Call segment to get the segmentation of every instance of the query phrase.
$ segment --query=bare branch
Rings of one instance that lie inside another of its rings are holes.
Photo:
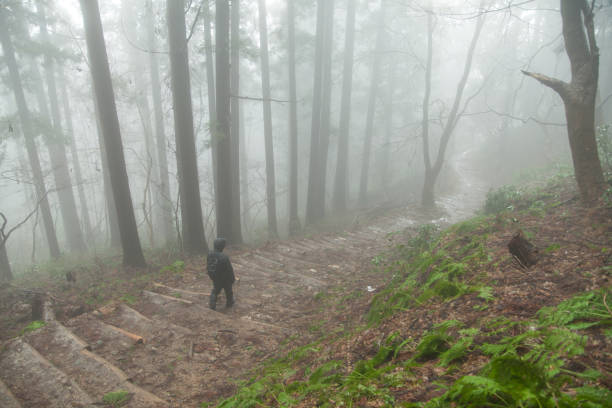
[[[25,224],[33,215],[37,213],[40,205],[46,198],[49,193],[56,190],[47,190],[41,198],[37,202],[34,209],[20,222],[14,226],[6,232],[4,231],[6,224],[6,218],[4,214],[0,211],[0,216],[3,220],[3,224],[1,230],[0,247],[4,246],[12,233]]]
[[[5,240],[5,233],[4,233],[6,226],[7,222],[7,218],[5,216],[1,211],[0,214],[1,219],[2,217],[3,222],[1,227],[0,228],[0,239]]]
[[[189,42],[192,37],[194,33],[195,26],[199,18],[201,12],[201,8],[202,4],[201,3],[198,7],[196,15],[193,22],[191,26],[189,35],[187,37],[187,42]]]
[[[609,94],[597,107],[597,109],[602,109],[610,100],[612,98],[612,94]]]
[[[263,102],[264,101],[268,101],[280,103],[289,103],[293,101],[287,100],[282,100],[271,98],[268,99],[255,97],[243,96],[232,95],[229,97],[234,98],[246,100],[257,101]]]
[[[453,127],[455,127],[459,121],[462,116],[464,115],[468,108],[472,100],[476,98],[485,88],[493,74],[494,71],[491,71],[482,82],[479,88],[473,94],[468,97],[464,103],[463,109],[461,111],[457,116],[455,120]]]
[[[561,80],[556,79],[542,74],[530,72],[523,70],[520,71],[525,75],[531,77],[535,79],[539,82],[555,91],[565,100],[569,95],[569,84]]]
[[[474,116],[486,114],[490,114],[491,113],[501,117],[505,117],[514,120],[519,121],[525,124],[529,122],[534,122],[541,125],[546,126],[562,127],[566,127],[568,125],[565,123],[549,122],[536,118],[530,116],[526,118],[521,117],[517,116],[507,113],[497,111],[490,107],[487,111],[472,112],[468,113],[464,113],[463,116]]]

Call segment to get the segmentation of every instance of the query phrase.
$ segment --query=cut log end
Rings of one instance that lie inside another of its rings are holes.
[[[539,256],[538,249],[525,238],[521,232],[516,233],[508,244],[508,248],[510,253],[520,262],[522,266],[527,267],[533,266],[538,262]]]

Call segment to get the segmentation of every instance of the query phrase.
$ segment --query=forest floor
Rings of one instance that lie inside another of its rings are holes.
[[[457,169],[466,185],[441,200],[440,212],[427,213],[414,208],[388,209],[361,214],[349,230],[268,243],[260,247],[228,250],[239,281],[235,284],[236,306],[223,309],[223,296],[216,312],[207,307],[211,284],[205,273],[205,258],[158,261],[166,267],[134,272],[100,262],[80,267],[75,285],[46,282],[44,288],[22,280],[0,293],[1,336],[0,363],[0,407],[59,407],[112,406],[146,407],[249,406],[397,406],[433,400],[440,402],[461,398],[483,385],[471,386],[470,377],[487,384],[481,398],[514,398],[489,365],[503,357],[520,370],[534,366],[531,381],[536,388],[520,390],[523,396],[558,389],[575,399],[590,391],[593,400],[612,387],[611,301],[606,302],[612,265],[612,210],[606,202],[593,209],[583,207],[568,179],[557,179],[528,193],[507,190],[487,202],[501,211],[457,224],[438,234],[438,226],[448,226],[482,206],[485,191],[467,169]],[[519,229],[541,251],[538,264],[526,270],[509,255],[506,245]],[[581,315],[551,323],[557,309],[537,314],[545,306],[553,307],[577,295],[583,296]],[[43,290],[49,294],[45,321],[31,322],[28,298]],[[551,359],[543,367],[524,356],[537,352]],[[578,374],[561,384],[558,376],[561,369]]]

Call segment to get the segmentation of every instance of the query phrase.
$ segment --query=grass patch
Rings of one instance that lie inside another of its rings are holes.
[[[137,303],[138,302],[138,298],[136,296],[129,294],[128,294],[121,296],[119,299],[124,302],[130,305],[133,305]]]
[[[168,273],[179,274],[183,272],[185,267],[185,262],[181,260],[176,260],[175,262],[162,268],[160,272],[164,273]]]
[[[105,405],[112,407],[119,407],[123,406],[129,402],[131,395],[128,391],[123,390],[119,390],[114,392],[110,392],[104,395],[102,400]]]
[[[22,331],[21,334],[23,334],[31,332],[39,329],[45,326],[47,322],[37,320],[33,321],[26,326]]]

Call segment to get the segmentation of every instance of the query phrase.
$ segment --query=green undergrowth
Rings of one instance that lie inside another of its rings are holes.
[[[441,233],[431,223],[423,227],[406,245],[397,246],[398,255],[390,267],[394,270],[392,282],[374,298],[366,319],[373,326],[398,311],[421,306],[430,301],[448,301],[472,292],[478,293],[478,297],[483,300],[483,307],[494,297],[486,281],[474,273],[493,261],[486,247],[487,234],[492,227],[495,218],[482,216],[456,225]]]
[[[612,293],[609,287],[597,291],[582,293],[554,307],[547,307],[540,310],[535,318],[529,321],[515,322],[500,318],[490,324],[481,339],[481,344],[471,345],[474,351],[485,355],[490,359],[475,375],[463,376],[447,387],[444,394],[420,406],[427,407],[482,407],[611,407],[612,393],[601,382],[611,374],[596,370],[590,359],[583,358],[590,337],[611,336],[612,316],[604,300]],[[518,331],[518,334],[506,335],[512,331]]]
[[[408,370],[400,373],[393,364],[388,364],[408,342],[401,340],[396,333],[386,339],[372,358],[358,361],[351,370],[343,361],[331,360],[320,362],[314,357],[320,352],[320,346],[315,343],[296,349],[285,357],[271,362],[265,366],[261,375],[241,384],[240,389],[237,394],[219,403],[217,407],[231,408],[240,407],[275,406],[290,407],[298,404],[308,397],[313,398],[317,407],[353,406],[353,402],[361,398],[375,398],[393,405],[394,399],[388,388],[400,385],[409,374]]]
[[[372,266],[390,277],[389,283],[374,296],[366,316],[367,325],[333,338],[329,337],[289,352],[285,357],[270,361],[250,379],[240,383],[236,394],[218,403],[218,408],[292,406],[347,407],[371,406],[398,407],[556,407],[612,407],[612,394],[609,389],[612,377],[592,356],[594,349],[612,341],[611,287],[577,294],[564,302],[542,308],[529,319],[515,320],[492,313],[479,313],[469,321],[449,320],[431,326],[427,331],[408,334],[392,326],[399,313],[411,310],[427,312],[442,304],[466,297],[474,311],[483,312],[495,302],[497,284],[486,272],[497,268],[505,260],[494,255],[488,245],[489,237],[501,229],[515,228],[516,217],[526,214],[536,219],[547,215],[563,204],[559,187],[567,186],[567,175],[561,175],[550,180],[545,186],[525,191],[510,187],[491,193],[481,215],[441,231],[433,224],[422,226],[414,236],[388,253],[372,259]],[[351,361],[336,351],[347,347],[346,342],[358,336],[371,338],[365,351],[357,346],[361,360]],[[559,252],[561,245],[554,243],[543,251],[547,254]],[[322,302],[330,296],[326,292],[315,295]],[[532,231],[524,230],[525,236],[532,238]],[[354,294],[348,293],[345,300],[350,300]]]
[[[417,340],[403,338],[394,332],[381,342],[373,356],[359,361],[350,366],[345,362],[321,357],[322,343],[314,343],[292,351],[283,358],[269,362],[258,376],[242,383],[237,394],[220,402],[217,406],[225,408],[271,406],[290,407],[305,403],[309,406],[330,407],[342,406],[355,407],[365,400],[376,401],[376,406],[395,407],[590,407],[611,407],[612,393],[601,382],[611,374],[600,371],[584,356],[590,337],[612,337],[612,317],[604,300],[611,294],[610,288],[582,293],[554,307],[542,308],[531,320],[515,321],[504,317],[488,318],[475,327],[466,327],[462,321],[449,320],[434,326]],[[439,396],[422,403],[402,402],[397,391],[408,384],[418,384],[423,380],[415,373],[427,367],[441,367],[448,375],[456,372],[472,358],[485,356],[486,360],[470,375],[459,376],[455,381],[448,382],[438,381]]]

